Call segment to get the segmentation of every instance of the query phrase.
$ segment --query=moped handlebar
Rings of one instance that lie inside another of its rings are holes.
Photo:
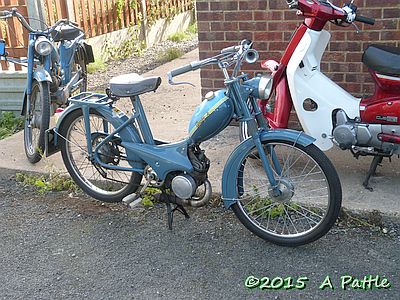
[[[373,25],[375,24],[375,19],[362,16],[358,16],[358,14],[355,19],[355,21],[361,22],[366,24]]]
[[[229,53],[234,52],[236,52],[240,50],[241,46],[237,45],[235,46],[233,46],[225,48],[221,50],[221,54]]]
[[[24,16],[21,15],[17,10],[17,8],[14,8],[10,11],[0,11],[0,18],[3,17],[8,18],[12,17],[16,17],[25,29],[32,33],[40,33],[45,32],[49,33],[53,31],[60,25],[64,23],[70,24],[75,27],[79,29],[79,25],[66,19],[61,19],[56,22],[56,23],[44,30],[36,30],[29,25]]]

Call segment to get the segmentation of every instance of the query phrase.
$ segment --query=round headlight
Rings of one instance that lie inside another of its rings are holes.
[[[36,52],[40,55],[45,56],[49,55],[52,51],[52,45],[50,41],[45,37],[42,36],[38,38],[35,43],[35,48]]]
[[[269,99],[272,89],[273,83],[273,79],[271,75],[265,75],[261,76],[259,81],[258,92],[260,99]]]

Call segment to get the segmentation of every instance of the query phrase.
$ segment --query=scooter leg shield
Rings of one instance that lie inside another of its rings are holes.
[[[237,177],[238,173],[240,170],[243,159],[255,146],[253,141],[251,138],[244,141],[236,147],[229,157],[225,166],[222,177],[222,194],[225,208],[230,208],[235,202],[236,204],[240,191],[238,190]],[[260,139],[262,142],[275,141],[288,141],[294,144],[299,144],[305,147],[315,142],[315,139],[305,134],[305,133],[292,130],[272,130],[270,131],[265,131],[260,133]]]

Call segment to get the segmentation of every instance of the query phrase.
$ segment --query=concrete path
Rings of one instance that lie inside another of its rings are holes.
[[[198,59],[198,50],[194,50],[180,58],[164,65],[144,75],[149,76],[157,75],[163,77],[163,83],[156,93],[150,93],[143,96],[142,101],[155,137],[160,139],[174,141],[184,138],[187,134],[188,123],[195,108],[201,101],[199,71],[191,72],[176,78],[177,81],[186,81],[196,84],[195,88],[187,85],[171,86],[167,84],[166,75],[168,71]],[[361,158],[357,160],[348,152],[335,149],[326,153],[338,171],[342,183],[343,193],[343,206],[350,209],[367,211],[378,210],[386,214],[400,216],[400,161],[396,156],[391,163],[386,159],[378,170],[378,176],[371,179],[371,185],[375,188],[373,193],[363,189],[362,183],[371,162],[372,158]],[[41,172],[45,172],[54,167],[60,170],[65,170],[62,161],[60,152],[44,160],[35,165],[31,165],[25,157],[23,146],[23,133],[21,132],[0,142],[0,168]],[[203,144],[207,155],[211,160],[210,179],[213,184],[214,191],[219,192],[223,167],[229,154],[239,142],[238,127],[229,127],[215,138]],[[116,105],[128,112],[131,106],[128,101],[122,100]]]

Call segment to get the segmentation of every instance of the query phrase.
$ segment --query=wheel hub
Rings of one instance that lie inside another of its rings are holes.
[[[281,178],[278,183],[277,188],[279,192],[279,194],[278,195],[274,195],[274,190],[272,186],[270,186],[269,192],[269,196],[274,200],[277,202],[284,203],[289,203],[292,198],[294,194],[294,187],[292,183],[287,179],[283,178]]]

